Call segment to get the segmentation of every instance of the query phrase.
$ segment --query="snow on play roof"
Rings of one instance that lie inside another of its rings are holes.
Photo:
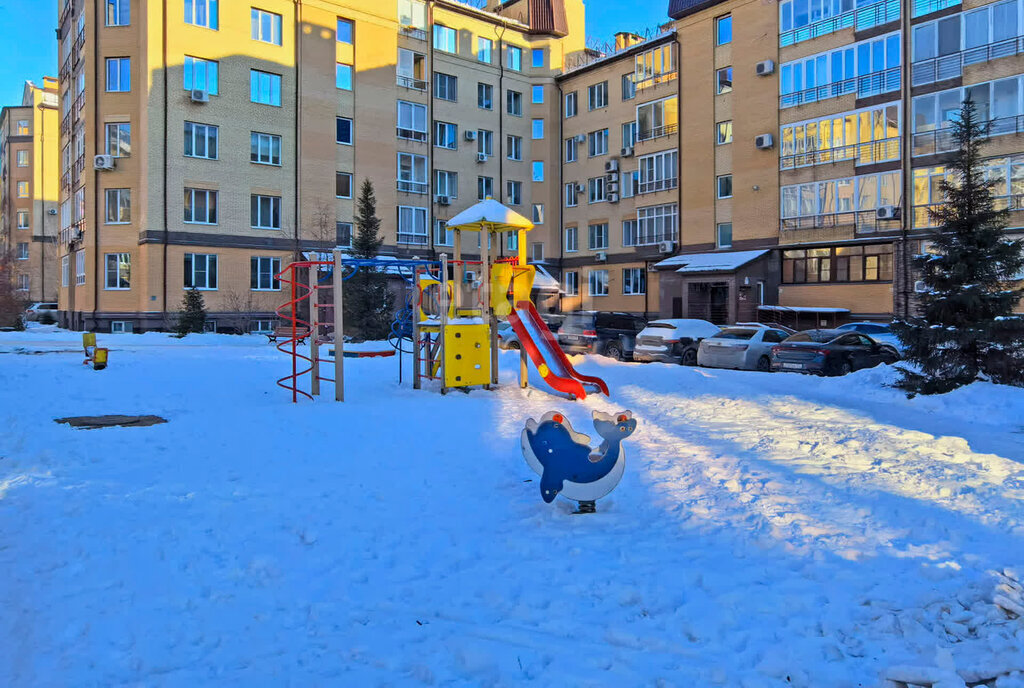
[[[538,264],[532,264],[536,269],[534,280],[534,288],[543,291],[560,291],[560,284],[544,267]]]
[[[475,204],[448,220],[446,224],[447,228],[464,230],[498,232],[524,230],[532,230],[534,226],[530,220],[493,199],[489,198]]]
[[[822,307],[779,306],[765,305],[759,305],[758,310],[777,312],[810,313],[850,313],[849,309],[842,308]]]
[[[720,252],[681,255],[677,255],[657,263],[654,267],[663,269],[665,268],[678,267],[676,272],[683,273],[732,271],[768,253],[768,249],[759,250],[741,251],[724,253]]]

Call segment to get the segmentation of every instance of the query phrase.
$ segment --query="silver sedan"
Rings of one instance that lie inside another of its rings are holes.
[[[790,335],[784,331],[770,328],[731,327],[703,340],[698,349],[698,366],[753,370],[770,372],[771,368],[770,354],[772,346],[780,342]]]

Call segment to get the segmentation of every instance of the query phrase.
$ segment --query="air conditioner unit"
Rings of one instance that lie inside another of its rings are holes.
[[[94,156],[94,169],[99,170],[111,170],[115,168],[115,160],[113,156],[101,154]]]
[[[609,193],[618,193],[619,190],[617,181],[609,181],[606,186],[606,191]]]
[[[56,209],[52,208],[47,210],[47,214],[53,216],[54,216],[58,214]]]
[[[894,220],[899,218],[900,214],[900,210],[899,206],[886,205],[876,208],[876,220]]]
[[[475,141],[477,138],[477,131],[473,130],[466,130],[464,133],[464,138],[468,141]]]
[[[596,254],[596,260],[600,262],[602,262],[607,261],[607,253],[604,251],[598,251]]]
[[[192,102],[199,103],[205,103],[209,102],[209,92],[204,89],[191,89],[190,96]]]
[[[617,183],[619,175],[616,173],[608,173],[605,175],[606,183],[610,184],[613,183]]]
[[[587,138],[585,134],[579,134],[574,137],[576,142],[581,143],[586,142]]]
[[[575,187],[576,194],[577,193],[583,193],[586,191],[586,187],[582,184],[577,183]]]
[[[446,206],[450,204],[450,197],[446,195],[438,195],[435,200],[438,205]]]
[[[623,147],[620,152],[621,157],[632,157],[634,153],[633,147]]]
[[[766,76],[772,74],[774,71],[775,65],[772,60],[765,60],[757,63],[755,68],[757,76]]]
[[[774,143],[772,134],[768,133],[759,135],[755,139],[755,146],[759,149],[768,149],[772,148]]]
[[[607,195],[607,199],[609,203],[618,203],[620,199],[619,198],[619,194],[617,193],[610,193]]]
[[[480,163],[485,163],[488,159],[488,155],[485,153],[477,153],[477,162]]]
[[[929,291],[929,290],[924,280],[919,280],[914,282],[914,291],[917,293],[925,293]]]
[[[619,168],[618,160],[614,159],[610,159],[605,162],[604,169],[606,173],[617,172]]]
[[[662,241],[658,243],[658,249],[660,253],[671,253],[674,249],[674,242],[670,240],[666,241]]]

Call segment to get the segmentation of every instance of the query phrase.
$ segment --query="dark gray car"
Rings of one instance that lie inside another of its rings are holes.
[[[631,358],[635,344],[636,336],[647,324],[643,318],[628,313],[610,312],[581,311],[567,314],[557,332],[557,338],[562,349],[568,353],[598,353],[620,360]]]

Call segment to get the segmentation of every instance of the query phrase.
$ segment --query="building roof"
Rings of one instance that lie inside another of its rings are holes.
[[[657,269],[677,268],[675,272],[684,273],[711,272],[731,272],[767,254],[770,249],[727,252],[714,252],[694,254],[677,255],[661,261],[653,266]]]
[[[725,0],[670,0],[668,12],[669,16],[673,19],[678,19],[723,2]]]

